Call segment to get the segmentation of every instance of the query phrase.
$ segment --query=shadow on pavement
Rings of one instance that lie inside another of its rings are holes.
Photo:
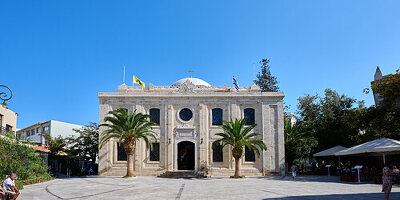
[[[348,200],[369,200],[384,199],[384,193],[358,193],[356,194],[340,194],[320,195],[299,196],[293,196],[274,198],[266,198],[263,200],[272,200],[276,199],[285,200]],[[400,199],[400,192],[392,192],[389,197],[394,200],[395,199]]]
[[[253,178],[272,180],[288,181],[299,182],[329,182],[333,183],[350,184],[375,184],[372,182],[362,182],[360,183],[356,182],[352,182],[340,181],[340,178],[337,176],[299,176],[294,179],[292,177],[288,176],[283,177],[279,176],[267,176],[263,177],[255,177]]]

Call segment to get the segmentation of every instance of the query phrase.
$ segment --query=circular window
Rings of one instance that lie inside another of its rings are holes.
[[[191,110],[187,108],[182,109],[179,113],[179,117],[184,121],[188,121],[192,119],[193,114]]]

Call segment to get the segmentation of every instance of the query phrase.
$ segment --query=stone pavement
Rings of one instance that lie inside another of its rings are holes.
[[[279,177],[250,177],[242,179],[217,178],[195,179],[171,179],[152,177],[138,177],[132,178],[110,177],[96,177],[80,178],[58,179],[47,182],[26,186],[21,192],[21,200],[52,200],[61,199],[65,200],[80,199],[118,199],[122,200],[139,199],[186,199],[190,200],[197,199],[282,199],[286,200],[309,199],[349,199],[354,200],[383,199],[384,195],[381,192],[381,185],[361,183],[348,183],[338,181],[338,177],[310,176],[298,177],[295,181],[288,177],[283,178]],[[394,186],[392,190],[391,199],[400,199],[400,187]]]

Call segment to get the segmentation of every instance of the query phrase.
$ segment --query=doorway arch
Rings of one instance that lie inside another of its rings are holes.
[[[177,154],[177,166],[178,170],[195,170],[195,145],[193,142],[187,141],[183,141],[178,143]]]

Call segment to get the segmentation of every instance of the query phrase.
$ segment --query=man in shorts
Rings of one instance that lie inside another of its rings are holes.
[[[18,189],[15,185],[15,179],[17,178],[15,173],[12,173],[9,178],[6,179],[3,184],[3,189],[4,187],[5,192],[10,198],[12,200],[16,199],[19,195],[20,193]]]

